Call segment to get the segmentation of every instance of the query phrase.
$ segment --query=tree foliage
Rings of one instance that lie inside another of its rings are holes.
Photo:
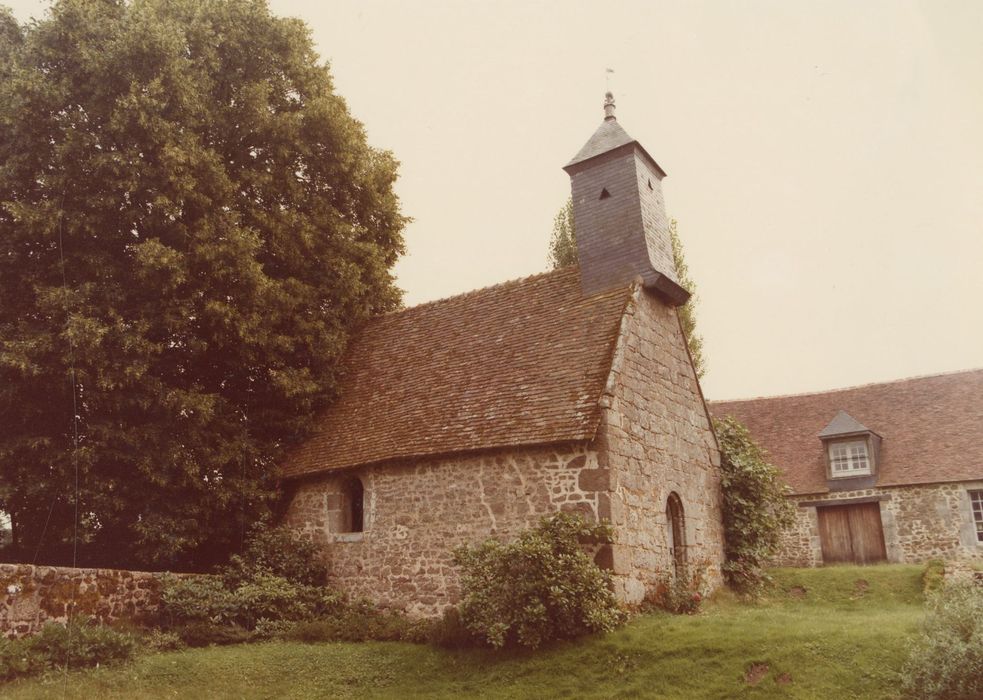
[[[679,317],[698,378],[702,379],[706,371],[705,360],[703,352],[703,339],[696,329],[696,320],[695,309],[698,299],[695,283],[690,276],[689,269],[684,257],[682,242],[678,234],[676,219],[671,219],[669,229],[674,261],[680,285],[692,294],[687,303],[677,308]]]
[[[747,428],[733,417],[714,420],[714,428],[721,451],[721,461],[725,550],[724,573],[730,583],[741,591],[754,591],[764,580],[763,568],[768,559],[776,553],[782,530],[792,523],[795,509],[786,497],[786,488],[781,480],[779,471],[767,461],[766,455],[754,442]]]
[[[575,236],[572,199],[568,200],[556,215],[554,220],[549,249],[549,260],[553,269],[575,265],[579,262]]]
[[[462,547],[455,551],[455,561],[461,568],[462,601],[461,616],[466,628],[479,640],[495,648],[516,644],[534,648],[550,640],[576,637],[587,633],[609,631],[619,623],[621,615],[610,587],[610,575],[599,568],[583,550],[581,539],[610,541],[611,531],[607,524],[589,524],[577,516],[559,513],[542,519],[537,526],[520,534],[516,542],[504,544],[491,539],[474,548]]]
[[[371,148],[314,50],[304,23],[272,16],[264,0],[59,0],[45,19],[21,29],[0,13],[0,426],[0,508],[12,514],[15,537],[22,550],[55,560],[72,536],[77,465],[82,562],[151,566],[201,565],[223,557],[248,524],[264,513],[274,492],[273,465],[285,446],[308,430],[313,413],[332,396],[338,360],[353,324],[400,304],[390,270],[402,249],[403,216],[392,188],[397,166],[390,154]]]

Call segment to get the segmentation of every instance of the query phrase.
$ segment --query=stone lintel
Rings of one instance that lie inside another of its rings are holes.
[[[853,498],[803,501],[798,502],[798,507],[804,508],[810,507],[835,506],[861,504],[867,503],[891,501],[892,499],[891,494],[881,494],[872,496]]]

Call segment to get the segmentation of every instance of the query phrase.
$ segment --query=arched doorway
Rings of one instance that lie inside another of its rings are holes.
[[[684,572],[686,561],[686,545],[684,512],[682,502],[677,493],[671,492],[667,500],[666,513],[671,557],[673,566],[674,575],[678,576]]]

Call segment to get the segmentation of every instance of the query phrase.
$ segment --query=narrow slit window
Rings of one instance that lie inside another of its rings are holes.
[[[670,554],[675,576],[683,575],[686,563],[686,543],[684,514],[682,502],[677,493],[671,492],[667,500],[666,517],[669,533]]]
[[[343,503],[342,532],[349,533],[356,533],[363,532],[364,526],[364,487],[361,480],[355,476],[345,481],[343,488]]]

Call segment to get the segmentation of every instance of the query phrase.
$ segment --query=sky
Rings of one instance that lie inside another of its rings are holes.
[[[397,191],[412,222],[405,231],[407,253],[395,269],[409,306],[544,271],[553,218],[569,195],[569,180],[561,168],[600,125],[608,68],[620,123],[669,173],[663,184],[668,212],[677,222],[698,295],[697,322],[709,368],[701,384],[708,399],[727,399],[805,392],[983,366],[983,3],[973,0],[661,2],[651,0],[608,2],[511,0],[270,2],[275,14],[304,18],[354,116],[364,124],[371,145],[392,151],[401,164]],[[46,1],[2,0],[23,21],[43,15]]]

